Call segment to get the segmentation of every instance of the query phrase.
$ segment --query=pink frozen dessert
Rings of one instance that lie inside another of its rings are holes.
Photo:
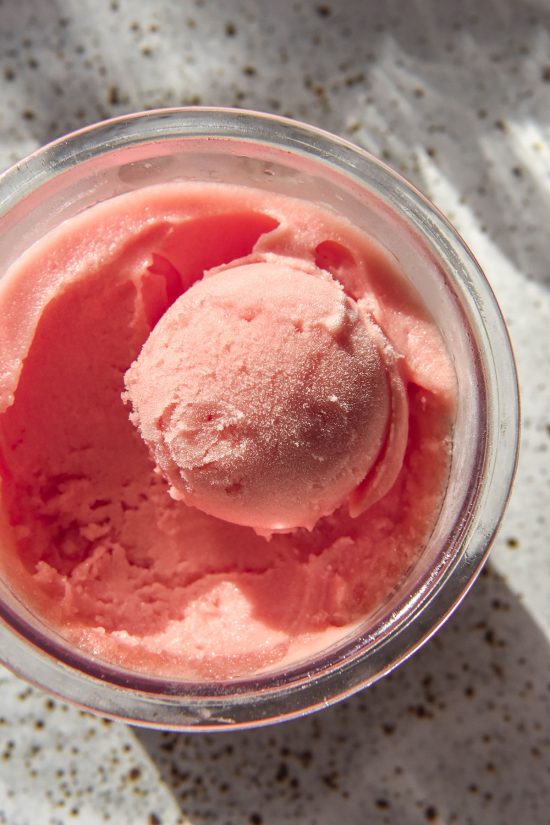
[[[343,636],[386,601],[422,553],[441,508],[450,461],[455,400],[455,375],[438,329],[392,257],[364,233],[326,208],[251,188],[217,184],[174,183],[141,189],[94,206],[49,232],[13,264],[0,283],[0,469],[3,522],[1,560],[3,576],[42,620],[84,651],[130,669],[188,679],[223,679],[256,673],[312,655]]]
[[[336,511],[368,477],[368,487],[359,498],[372,500],[373,485],[378,498],[391,487],[401,466],[407,435],[407,403],[394,352],[376,324],[328,273],[309,262],[268,255],[208,274],[180,297],[158,322],[125,380],[135,412],[133,417],[161,470],[173,486],[173,496],[217,517],[265,531],[288,531],[302,526],[312,530],[319,519]],[[376,463],[378,471],[368,476]]]

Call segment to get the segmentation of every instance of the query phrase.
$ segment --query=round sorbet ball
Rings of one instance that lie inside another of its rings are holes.
[[[259,260],[211,272],[182,295],[161,318],[126,375],[127,396],[133,407],[132,418],[152,452],[153,458],[170,483],[172,495],[209,514],[262,531],[281,531],[313,526],[317,520],[342,505],[373,467],[386,439],[391,410],[391,395],[387,362],[389,348],[379,330],[329,274],[308,263],[272,256]]]

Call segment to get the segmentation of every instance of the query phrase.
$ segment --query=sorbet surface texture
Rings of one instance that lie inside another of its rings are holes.
[[[380,453],[392,414],[391,379],[395,359],[389,345],[372,321],[362,316],[355,301],[346,296],[342,285],[319,268],[272,255],[263,260],[221,269],[198,282],[172,305],[152,332],[139,357],[126,376],[126,386],[135,411],[134,418],[158,465],[172,483],[174,495],[210,514],[265,531],[313,527],[320,517],[334,512],[366,476]]]
[[[388,254],[363,233],[327,209],[258,190],[213,184],[166,184],[123,195],[89,209],[46,235],[13,265],[0,282],[0,466],[5,533],[1,563],[5,576],[47,622],[84,650],[131,668],[186,678],[227,678],[249,674],[307,655],[334,640],[382,603],[418,557],[438,515],[448,471],[455,388],[452,367],[436,326]]]

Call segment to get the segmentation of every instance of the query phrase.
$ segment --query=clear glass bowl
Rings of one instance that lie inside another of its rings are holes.
[[[481,569],[504,509],[515,470],[518,443],[519,413],[516,371],[507,333],[497,303],[475,259],[450,224],[413,186],[373,156],[351,144],[318,129],[280,117],[231,109],[186,108],[154,111],[111,120],[74,133],[44,147],[8,170],[0,179],[0,277],[24,250],[63,220],[100,201],[148,185],[174,180],[215,181],[247,185],[328,205],[374,237],[394,255],[434,316],[453,359],[458,385],[458,404],[451,471],[445,499],[428,547],[395,595],[351,634],[316,657],[254,678],[195,683],[139,674],[83,654],[46,625],[23,604],[6,581],[0,581],[0,658],[16,673],[53,694],[94,712],[144,725],[184,730],[207,730],[246,727],[277,722],[324,707],[378,680],[410,655],[436,631],[461,600]]]

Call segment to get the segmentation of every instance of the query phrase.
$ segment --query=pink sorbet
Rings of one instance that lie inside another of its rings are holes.
[[[4,522],[1,562],[4,577],[44,621],[81,649],[131,669],[189,679],[221,679],[253,674],[315,653],[340,638],[387,600],[422,553],[439,513],[449,470],[456,378],[435,323],[390,256],[368,236],[327,209],[298,200],[249,188],[214,184],[173,183],[144,189],[106,201],[61,224],[28,250],[0,281],[0,475]]]
[[[160,320],[125,378],[136,422],[159,467],[173,485],[173,496],[215,516],[265,532],[314,527],[320,517],[333,513],[364,481],[380,456],[391,426],[406,436],[384,451],[385,488],[378,487],[378,499],[392,485],[401,466],[407,433],[407,407],[403,383],[399,378],[394,351],[368,313],[362,314],[359,304],[345,294],[342,284],[314,265],[273,255],[213,271],[181,295]]]

